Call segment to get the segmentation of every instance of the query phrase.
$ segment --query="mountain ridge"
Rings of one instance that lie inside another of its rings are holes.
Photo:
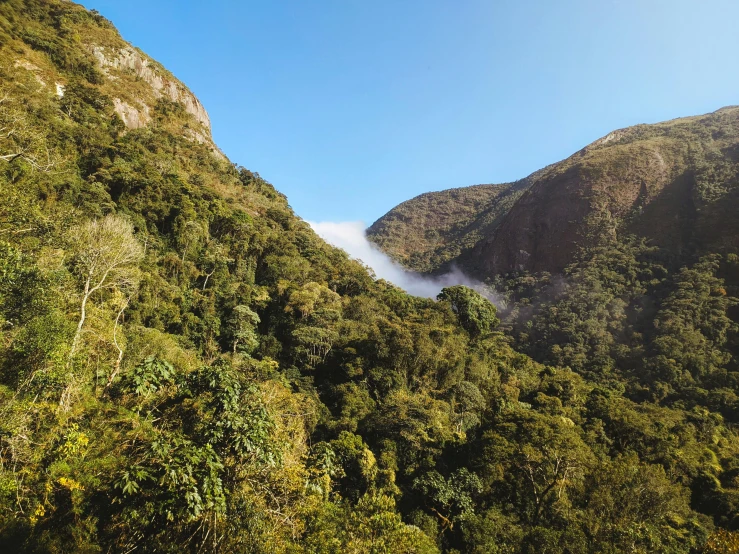
[[[730,247],[739,237],[739,231],[729,213],[722,209],[719,198],[735,202],[736,186],[735,149],[739,143],[739,109],[735,106],[726,106],[708,114],[679,118],[655,124],[641,124],[613,131],[591,143],[563,160],[532,174],[524,191],[508,206],[503,206],[496,225],[488,226],[482,236],[449,231],[457,224],[467,225],[484,217],[484,209],[466,215],[466,219],[448,221],[400,221],[398,213],[417,209],[418,197],[390,210],[368,229],[367,237],[397,260],[416,270],[433,273],[453,263],[477,278],[521,270],[559,272],[570,262],[579,244],[586,242],[589,226],[582,221],[595,218],[612,219],[613,232],[641,236],[665,248],[678,258],[685,256],[693,240],[710,249],[718,241],[709,224],[717,215],[730,233],[723,246]],[[426,233],[448,233],[446,240],[460,245],[455,255],[439,257],[414,238]],[[418,243],[420,249],[414,262],[401,251],[404,241]],[[425,203],[441,202],[438,197],[448,191],[423,195]],[[714,184],[712,170],[726,173],[722,182]],[[670,224],[670,209],[676,213],[680,223]],[[455,189],[457,196],[464,196],[465,188]],[[695,221],[689,214],[695,202]],[[685,233],[696,234],[691,239]]]
[[[616,240],[607,219],[595,220],[598,243],[580,251],[564,276],[523,274],[501,279],[495,286],[508,308],[500,311],[477,291],[460,285],[445,287],[436,300],[411,296],[320,239],[290,208],[286,197],[256,173],[232,163],[213,146],[197,107],[153,60],[153,76],[176,85],[174,98],[137,74],[137,64],[99,62],[93,48],[103,44],[107,61],[129,46],[106,19],[65,0],[0,0],[0,331],[0,551],[24,553],[82,553],[425,554],[490,553],[613,554],[617,552],[726,554],[725,545],[739,542],[739,324],[739,257],[711,253],[676,269],[643,240]],[[447,236],[485,234],[500,227],[508,200],[483,186],[477,203],[450,194],[445,200],[467,225],[448,220]],[[712,162],[699,179],[707,198],[726,198],[713,172],[722,167]],[[428,237],[441,262],[458,255],[458,246]]]

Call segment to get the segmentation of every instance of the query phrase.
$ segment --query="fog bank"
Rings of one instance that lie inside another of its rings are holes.
[[[441,276],[429,277],[405,269],[380,250],[376,245],[368,240],[365,235],[365,226],[363,222],[356,221],[352,222],[308,222],[317,234],[329,243],[344,250],[353,258],[358,259],[373,270],[378,278],[384,279],[400,287],[409,293],[418,296],[433,298],[445,287],[462,284],[478,290],[493,301],[492,294],[479,282],[464,275],[461,271],[455,270]]]

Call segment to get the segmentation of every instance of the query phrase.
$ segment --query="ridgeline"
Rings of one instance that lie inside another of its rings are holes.
[[[407,221],[444,221],[413,250],[392,231],[385,246],[398,257],[427,272],[480,247],[484,264],[475,267],[509,300],[501,311],[466,286],[448,287],[436,301],[418,298],[372,276],[342,251],[325,244],[290,208],[285,197],[255,172],[231,163],[213,143],[206,109],[176,77],[121,38],[109,20],[64,0],[2,0],[0,4],[0,548],[3,552],[498,553],[736,553],[739,523],[739,416],[736,299],[739,262],[735,254],[734,157],[728,134],[738,113],[730,109],[685,125],[707,130],[701,148],[682,143],[683,123],[637,129],[518,183],[433,196],[425,216],[409,205]],[[559,208],[532,212],[550,231],[517,235],[512,215],[528,202],[543,205],[550,194],[579,199],[569,216]],[[651,224],[698,186],[705,204]],[[631,177],[612,194],[604,185],[622,165]],[[552,241],[583,235],[588,242],[567,242],[551,255]],[[594,176],[586,188],[560,188],[586,174]],[[591,161],[606,150],[613,165],[607,170]]]

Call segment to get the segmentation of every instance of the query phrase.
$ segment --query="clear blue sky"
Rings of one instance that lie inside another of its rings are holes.
[[[703,113],[739,102],[739,31],[739,2],[732,0],[226,0],[83,0],[113,21],[124,37],[172,70],[203,102],[211,118],[215,140],[232,160],[258,172],[285,194],[300,217],[315,221],[372,221],[398,203],[426,191],[483,183],[511,181],[567,156],[615,128]]]

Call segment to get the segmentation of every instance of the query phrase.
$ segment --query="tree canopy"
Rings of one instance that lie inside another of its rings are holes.
[[[436,301],[410,296],[319,239],[276,189],[254,172],[230,163],[214,148],[201,122],[181,104],[154,94],[143,79],[114,64],[100,65],[94,51],[110,56],[129,47],[101,15],[60,0],[8,0],[0,3],[0,99],[0,123],[14,120],[32,138],[24,155],[16,156],[22,136],[0,138],[0,546],[4,552],[474,553],[575,553],[662,552],[672,554],[735,552],[739,527],[739,385],[736,296],[739,292],[739,258],[729,250],[697,251],[686,261],[611,226],[596,244],[585,244],[563,274],[519,272],[487,276],[497,292],[496,305],[468,286],[447,286]],[[122,103],[149,109],[146,125],[127,127],[115,110]],[[723,191],[715,180],[734,173],[704,169],[696,178],[706,195]],[[174,77],[147,58],[157,75],[178,87]],[[43,168],[38,156],[48,151],[55,165]],[[61,98],[55,83],[67,83]]]

